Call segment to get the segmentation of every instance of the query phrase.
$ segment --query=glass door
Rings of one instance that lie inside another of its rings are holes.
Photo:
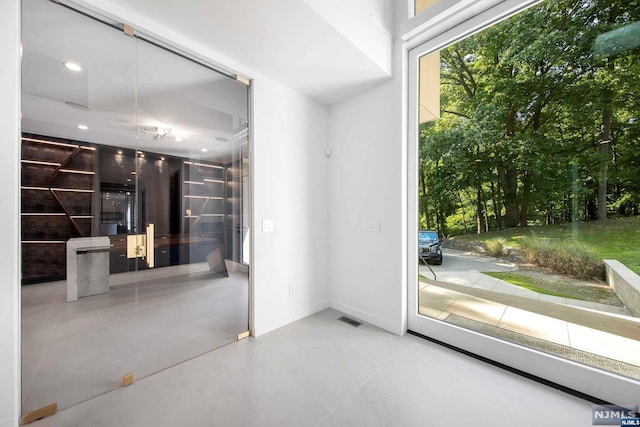
[[[23,414],[51,405],[63,409],[235,341],[249,329],[250,190],[249,85],[143,39],[142,35],[123,32],[121,24],[93,19],[54,2],[34,1],[23,3],[22,148],[22,354]]]
[[[22,284],[22,413],[26,414],[52,404],[61,409],[121,386],[124,375],[136,371],[137,325],[137,288],[134,280],[124,280],[123,275],[135,280],[135,264],[126,259],[126,235],[135,233],[135,166],[130,153],[135,146],[137,135],[135,124],[136,49],[134,41],[123,33],[52,2],[28,1],[22,3],[22,180],[21,184]]]
[[[143,377],[236,340],[239,334],[249,329],[248,312],[249,267],[242,242],[249,223],[242,197],[248,193],[249,158],[242,156],[244,147],[248,148],[248,86],[202,65],[169,52],[136,37],[137,63],[137,107],[136,188],[137,201],[136,234],[144,241],[144,256],[137,257],[138,315],[139,340],[137,377]]]
[[[409,329],[416,332],[596,398],[621,405],[636,405],[640,382],[640,323],[635,305],[616,278],[617,271],[628,271],[637,278],[638,257],[628,253],[626,243],[640,226],[634,204],[627,204],[637,193],[625,174],[638,175],[633,153],[627,151],[635,144],[637,105],[623,100],[635,97],[637,43],[629,43],[640,18],[637,8],[610,1],[545,2],[503,20],[526,3],[505,2],[409,52],[410,103],[409,198]],[[610,240],[612,235],[625,235],[624,240]]]

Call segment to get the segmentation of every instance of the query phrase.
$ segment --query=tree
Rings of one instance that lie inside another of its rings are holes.
[[[454,215],[472,198],[478,233],[488,230],[491,207],[496,227],[526,226],[529,220],[548,223],[574,220],[574,206],[582,206],[581,219],[606,219],[608,207],[622,213],[637,214],[640,189],[638,143],[640,116],[640,43],[638,39],[640,12],[638,0],[563,0],[555,2],[546,2],[441,51],[441,91],[442,119],[421,130],[421,185],[426,202],[442,225],[442,214]]]

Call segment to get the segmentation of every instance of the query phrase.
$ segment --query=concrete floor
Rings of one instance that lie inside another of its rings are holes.
[[[473,425],[487,427],[519,426],[528,427],[553,426],[582,427],[591,425],[592,405],[588,402],[410,335],[400,337],[366,324],[356,328],[337,320],[343,313],[328,309],[260,337],[236,342],[125,387],[87,401],[31,425],[35,427],[89,426],[94,427],[123,426],[133,427],[218,426],[403,426],[438,427],[452,425]]]
[[[119,387],[124,374],[131,373],[140,379],[216,348],[237,340],[237,334],[248,329],[248,275],[240,273],[230,273],[228,278],[215,276],[209,271],[207,263],[200,263],[142,271],[138,273],[121,273],[110,276],[110,293],[81,298],[76,302],[66,303],[66,281],[26,286],[22,287],[22,402],[23,414],[57,401],[59,408],[64,408]]]
[[[64,411],[33,426],[296,425],[447,425],[459,415],[473,414],[474,425],[507,426],[518,420],[519,425],[590,425],[590,404],[497,369],[411,336],[399,337],[367,325],[355,328],[335,320],[342,314],[330,309],[256,339],[235,342],[236,334],[247,324],[246,313],[235,318],[227,311],[237,303],[247,303],[246,275],[211,281],[204,264],[200,270],[180,271],[169,277],[159,269],[146,272],[148,276],[134,287],[124,275],[112,275],[112,292],[66,304],[65,282],[23,288],[23,412],[57,401]],[[527,295],[476,271],[446,273],[455,284],[425,281],[421,286],[421,312],[488,334],[500,331],[586,352],[610,351],[607,356],[625,360],[634,369],[639,368],[638,321],[610,313],[612,323],[597,330],[589,321],[601,322],[604,314]],[[120,389],[120,378],[127,372],[136,373],[136,384]],[[634,351],[619,352],[619,339],[629,340]],[[624,332],[609,329],[627,325]],[[511,269],[506,263],[495,268]],[[594,340],[594,331],[601,334]]]

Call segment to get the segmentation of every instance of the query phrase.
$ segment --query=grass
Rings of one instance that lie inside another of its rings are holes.
[[[550,239],[546,238],[542,239],[536,236],[529,237],[527,236],[520,241],[521,249],[520,251],[525,261],[530,263],[570,277],[579,278],[599,278],[604,279],[605,275],[604,263],[594,253],[592,249],[589,245],[579,241],[570,239]]]
[[[484,274],[500,279],[523,288],[543,294],[566,298],[581,299],[579,295],[564,293],[552,290],[546,287],[539,281],[523,275],[507,272],[485,272]]]
[[[507,240],[503,237],[495,237],[497,238],[490,239],[485,242],[486,244],[489,255],[496,257],[504,256],[505,250],[505,245],[507,244]]]
[[[640,217],[629,217],[627,218],[614,218],[601,222],[581,222],[574,225],[568,224],[545,226],[536,226],[503,230],[475,235],[455,236],[454,240],[469,241],[486,241],[497,238],[505,238],[508,245],[520,249],[523,238],[532,235],[545,239],[558,239],[571,240],[575,237],[577,241],[588,245],[592,250],[594,255],[600,259],[616,259],[640,275]]]

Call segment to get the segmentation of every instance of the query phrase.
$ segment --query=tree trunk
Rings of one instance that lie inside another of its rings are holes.
[[[519,227],[527,227],[528,225],[527,221],[528,217],[528,206],[531,194],[532,180],[531,174],[524,172],[522,179],[523,183],[522,187],[521,202],[519,220]]]
[[[519,222],[519,207],[517,193],[517,171],[515,167],[509,159],[503,160],[504,164],[498,168],[504,196],[503,204],[505,208],[505,226],[508,228],[517,227]],[[509,139],[515,135],[516,109],[512,107],[506,117],[506,133]]]
[[[607,199],[607,184],[610,136],[610,132],[612,119],[612,108],[610,104],[603,109],[602,122],[602,130],[599,150],[600,158],[598,193],[598,220],[602,221],[607,220],[607,211],[606,207]]]
[[[460,195],[460,194],[459,190],[457,193],[459,202],[461,207],[462,213],[462,217],[464,229],[464,233],[465,235],[468,234],[468,230],[467,226],[465,209],[464,208],[464,204]]]
[[[517,196],[517,174],[514,167],[511,166],[506,169],[500,169],[499,171],[503,192],[503,204],[505,208],[505,215],[504,219],[505,223],[505,227],[509,228],[518,226],[519,218],[519,208]]]
[[[423,196],[421,202],[422,200],[422,208],[425,216],[426,228],[431,229],[429,212],[427,192],[426,179],[424,169],[420,167],[420,184],[422,188],[422,192]]]
[[[602,128],[599,153],[600,157],[598,192],[598,220],[603,221],[607,221],[607,182],[609,157],[609,145],[611,141],[611,128],[613,113],[613,108],[612,104],[613,96],[613,91],[610,89],[605,89],[603,95]],[[613,72],[615,67],[614,58],[607,58],[607,67],[609,72]]]
[[[493,209],[495,217],[496,225],[495,223],[496,229],[496,230],[500,230],[502,223],[501,212],[501,208],[498,204],[497,201],[495,185],[493,178],[490,182],[491,193],[492,199]]]
[[[438,229],[439,233],[444,237],[447,235],[446,224],[446,217],[442,211],[438,210],[437,209],[436,218],[437,216]]]
[[[484,211],[484,206],[482,198],[482,187],[480,181],[477,186],[476,193],[476,206],[477,228],[477,234],[481,234],[481,233],[485,232],[486,226]]]
[[[590,198],[590,199],[586,201],[585,220],[590,221],[595,220],[597,216],[596,211],[596,204],[594,200]]]

